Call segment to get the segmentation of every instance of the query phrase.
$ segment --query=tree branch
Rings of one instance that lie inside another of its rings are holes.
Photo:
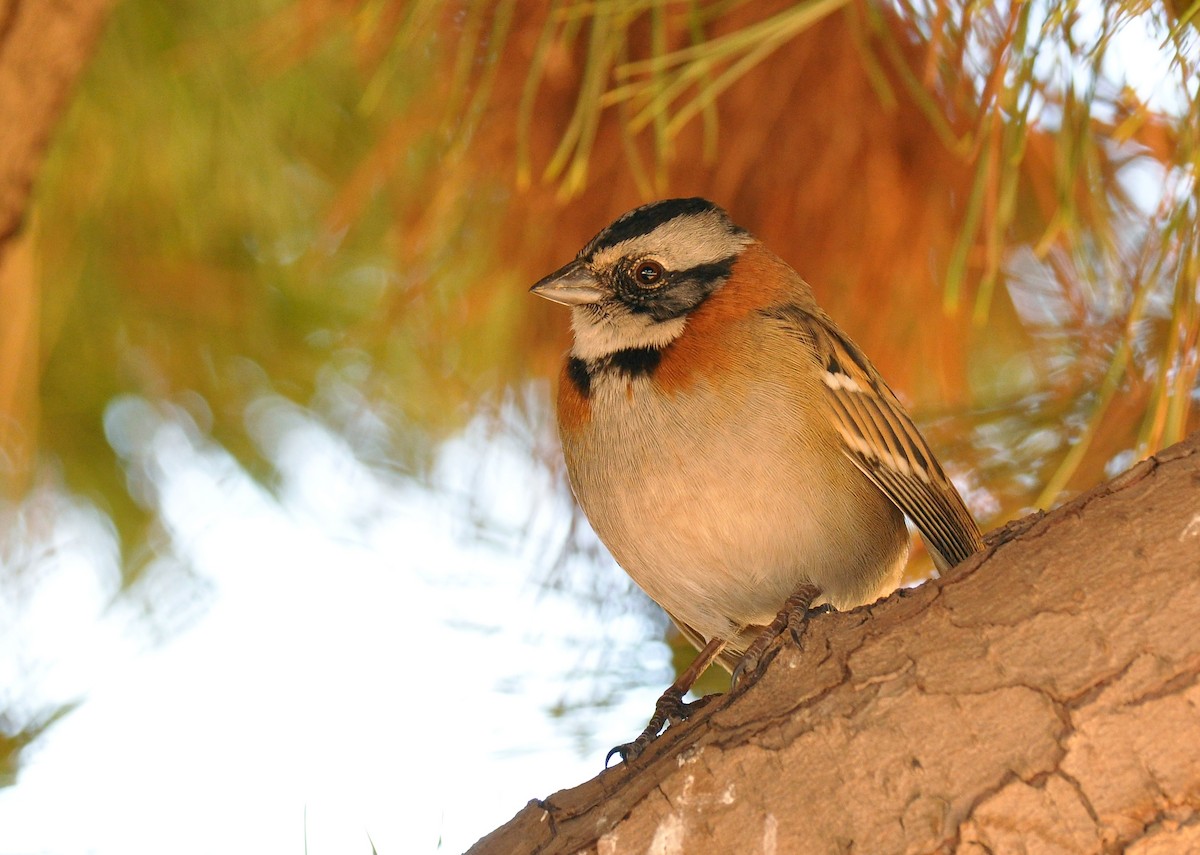
[[[477,843],[470,852],[800,852],[1191,851],[1200,847],[1200,436],[1196,434],[1049,514],[1030,516],[989,537],[989,546],[946,577],[849,613],[822,615],[810,622],[803,649],[785,646],[758,682],[743,693],[711,703],[689,723],[670,728],[631,769],[621,765],[580,786],[528,804],[515,818]]]

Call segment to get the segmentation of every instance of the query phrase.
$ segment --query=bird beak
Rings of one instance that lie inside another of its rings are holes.
[[[530,290],[534,294],[564,305],[573,306],[599,302],[609,296],[608,290],[604,288],[591,270],[579,259],[568,264],[537,282]]]

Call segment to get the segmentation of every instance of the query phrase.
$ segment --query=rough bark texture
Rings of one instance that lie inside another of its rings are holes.
[[[801,649],[786,644],[757,683],[738,695],[716,699],[689,722],[672,728],[631,768],[618,765],[579,787],[531,802],[508,823],[477,843],[471,853],[722,853],[908,853],[1093,852],[1170,853],[1200,851],[1200,433],[1048,515],[1033,515],[990,538],[988,548],[942,579],[850,613],[821,616],[811,621]]]

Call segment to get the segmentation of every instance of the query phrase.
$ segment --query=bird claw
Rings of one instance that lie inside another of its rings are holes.
[[[628,764],[637,758],[644,751],[645,743],[641,743],[639,736],[639,739],[616,746],[609,751],[606,755],[604,765],[605,769],[609,768],[611,760],[614,755],[620,756],[622,763]]]
[[[734,690],[743,685],[743,681],[748,681],[745,685],[749,685],[751,678],[757,674],[761,664],[758,656],[752,656],[749,652],[739,660],[732,673],[731,678],[731,685]]]
[[[816,609],[808,610],[808,604],[820,593],[814,586],[804,586],[791,597],[772,623],[763,630],[746,651],[734,669],[732,676],[733,689],[739,689],[752,683],[760,674],[771,657],[767,655],[774,642],[787,630],[798,647],[803,647],[802,640],[808,621],[813,614],[822,613],[832,610],[830,606],[824,605]]]
[[[810,620],[816,616],[828,614],[833,612],[832,604],[826,603],[819,606],[807,609],[803,613],[792,612],[789,616],[788,627],[794,641],[798,647],[803,648],[803,636]]]
[[[635,740],[614,747],[607,754],[605,760],[606,769],[614,755],[620,756],[622,762],[627,764],[637,759],[651,742],[659,736],[666,726],[676,724],[687,719],[697,710],[718,695],[709,695],[687,703],[682,701],[682,692],[672,686],[656,702],[655,712],[646,727]]]
[[[803,649],[803,637],[809,621],[813,617],[819,614],[824,614],[832,611],[832,606],[827,604],[801,612],[794,611],[789,613],[787,625],[788,630],[794,642],[799,648]]]

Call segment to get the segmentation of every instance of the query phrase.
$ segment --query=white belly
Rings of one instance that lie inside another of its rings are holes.
[[[839,452],[820,461],[811,444],[816,433],[833,429],[821,419],[804,423],[799,410],[775,387],[750,383],[751,392],[723,411],[701,384],[673,397],[652,392],[649,378],[610,377],[592,387],[590,417],[580,433],[562,439],[573,490],[597,534],[638,585],[673,616],[708,638],[718,636],[733,641],[744,627],[768,623],[800,584],[811,581],[839,609],[872,601],[895,587],[907,556],[908,536],[900,512]]]

